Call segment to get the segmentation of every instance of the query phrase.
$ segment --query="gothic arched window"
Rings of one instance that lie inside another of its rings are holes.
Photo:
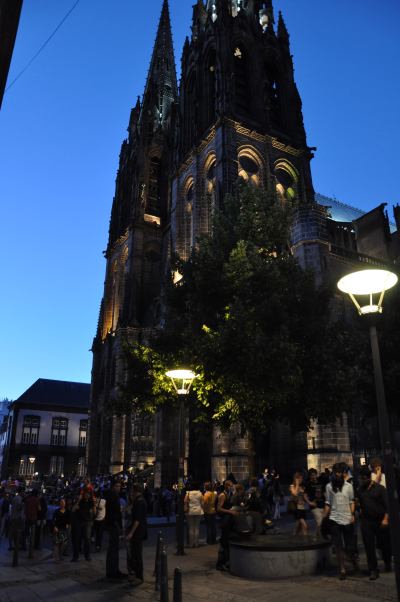
[[[259,157],[256,152],[249,148],[244,148],[239,151],[238,160],[238,175],[246,182],[250,182],[258,186],[262,183],[263,176],[262,175],[262,163]]]
[[[205,166],[205,182],[204,201],[202,204],[202,209],[200,219],[200,229],[202,234],[210,233],[212,225],[212,217],[214,214],[216,207],[216,189],[217,185],[216,178],[216,159],[214,154],[211,154],[207,159]]]
[[[248,115],[250,108],[250,84],[248,74],[248,66],[249,68],[246,52],[242,46],[237,46],[234,50],[234,66],[235,88],[235,96],[236,110],[243,115]]]
[[[193,229],[194,184],[193,180],[189,180],[187,184],[185,189],[184,208],[184,247],[185,259],[188,259],[194,242]]]
[[[288,161],[284,159],[280,159],[275,162],[274,172],[276,180],[276,191],[282,199],[293,200],[297,195],[298,170]]]

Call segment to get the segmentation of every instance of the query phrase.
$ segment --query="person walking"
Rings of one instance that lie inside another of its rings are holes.
[[[216,544],[216,507],[217,495],[213,488],[212,483],[209,481],[204,484],[205,492],[203,498],[203,506],[206,528],[206,538],[207,544],[212,545]]]
[[[198,483],[192,483],[190,490],[186,493],[184,501],[188,532],[188,537],[189,547],[195,548],[199,546],[199,531],[201,518],[203,514],[204,505],[203,496],[199,488]]]
[[[106,496],[106,502],[105,527],[108,531],[109,536],[106,560],[106,576],[111,579],[118,579],[127,576],[119,570],[119,538],[122,531],[122,518],[120,502],[120,498],[121,484],[118,480],[114,480],[111,489]]]
[[[362,537],[367,556],[369,575],[369,580],[376,580],[379,576],[376,551],[377,544],[381,551],[386,571],[391,571],[391,550],[389,528],[388,506],[387,493],[385,487],[372,480],[371,476],[371,472],[368,467],[364,466],[359,469],[359,488],[358,495],[361,512],[360,516]]]
[[[345,558],[345,550],[353,564],[355,571],[358,571],[357,555],[354,528],[355,518],[355,506],[353,486],[349,482],[345,481],[344,477],[347,467],[344,463],[338,463],[333,466],[333,474],[331,482],[326,486],[325,495],[325,502],[324,517],[329,516],[329,522],[332,539],[332,543],[335,548],[339,571],[339,579],[346,579]]]
[[[130,585],[140,585],[143,581],[143,542],[147,537],[147,504],[143,494],[143,490],[140,484],[133,484],[131,491],[132,509],[126,536],[128,555],[127,561],[129,574],[135,577],[135,580],[130,580]]]

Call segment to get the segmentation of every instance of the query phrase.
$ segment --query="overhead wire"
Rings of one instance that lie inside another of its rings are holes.
[[[51,34],[41,46],[31,59],[30,59],[26,65],[11,82],[6,88],[5,91],[6,93],[16,82],[27,70],[34,61],[40,54],[44,49],[60,28],[66,20],[76,7],[81,0],[77,0],[74,4],[64,16],[58,24]]]

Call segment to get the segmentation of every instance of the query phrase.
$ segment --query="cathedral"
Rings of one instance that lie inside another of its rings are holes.
[[[209,233],[213,215],[239,178],[265,188],[273,187],[283,199],[297,198],[299,205],[292,227],[292,251],[302,266],[313,268],[319,280],[336,278],[361,265],[386,265],[399,256],[400,207],[394,207],[395,224],[390,223],[383,204],[367,214],[314,192],[310,164],[315,149],[308,147],[302,114],[302,103],[295,81],[288,33],[282,14],[274,15],[272,0],[198,0],[194,6],[190,40],[186,38],[182,52],[180,85],[177,81],[168,0],[164,0],[143,97],[138,99],[130,115],[127,138],[122,143],[106,251],[106,276],[96,335],[94,339],[87,469],[90,474],[151,467],[157,484],[166,483],[177,474],[177,411],[164,409],[154,417],[113,415],[112,408],[125,374],[122,344],[124,340],[145,343],[162,318],[162,291],[172,251],[187,259],[198,237]],[[292,460],[321,469],[340,459],[353,463],[352,429],[345,414],[332,425],[314,424],[308,433],[292,437],[285,426],[276,424],[263,448],[256,449],[253,439],[236,428],[227,433],[211,427],[208,442],[201,455],[191,434],[187,442],[187,470],[201,478],[224,478],[231,472],[240,478],[269,465],[278,465],[282,473],[290,474]]]

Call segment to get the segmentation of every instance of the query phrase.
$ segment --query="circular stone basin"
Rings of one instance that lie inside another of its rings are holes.
[[[230,541],[230,573],[240,577],[254,579],[273,579],[306,575],[311,575],[323,569],[329,564],[330,556],[330,542],[323,539],[310,536],[293,536],[285,534],[270,534],[262,536],[257,536],[247,539]]]

